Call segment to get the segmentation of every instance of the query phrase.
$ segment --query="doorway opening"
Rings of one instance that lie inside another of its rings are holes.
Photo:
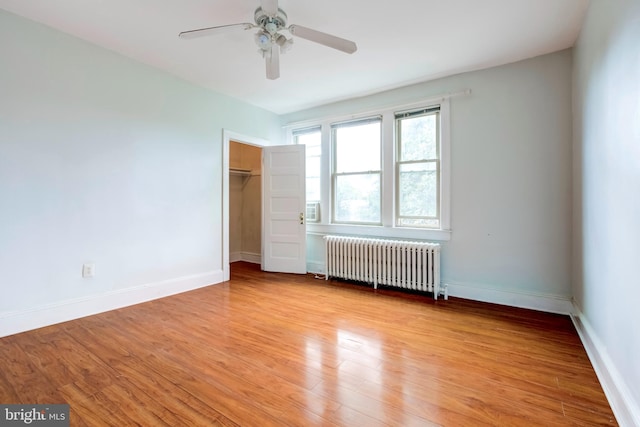
[[[223,130],[222,217],[222,260],[223,280],[230,280],[230,179],[244,174],[247,179],[252,175],[253,167],[230,167],[230,152],[232,143],[239,143],[241,147],[245,145],[258,147],[260,154],[260,176],[254,185],[260,182],[261,193],[260,214],[261,227],[260,262],[262,270],[303,274],[306,273],[306,227],[304,215],[305,209],[305,145],[294,145],[272,146],[268,141]]]
[[[224,129],[222,142],[223,148],[222,159],[223,163],[222,180],[222,258],[223,281],[228,281],[230,278],[230,177],[230,152],[231,142],[252,146],[261,150],[261,148],[269,145],[269,141],[259,138],[241,134]]]
[[[229,263],[244,261],[262,265],[262,184],[261,180],[262,170],[262,148],[232,140],[229,148]]]

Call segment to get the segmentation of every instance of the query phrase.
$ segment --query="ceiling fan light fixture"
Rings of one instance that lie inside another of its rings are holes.
[[[259,48],[264,51],[266,50],[270,50],[272,45],[272,39],[271,35],[264,31],[260,31],[255,34],[254,39]]]
[[[277,24],[274,22],[267,22],[264,27],[265,29],[268,33],[273,35],[276,34],[279,29]]]
[[[281,34],[280,33],[276,39],[276,43],[280,48],[280,53],[284,53],[288,52],[291,48],[293,44],[293,40],[292,38],[288,39],[283,35]]]

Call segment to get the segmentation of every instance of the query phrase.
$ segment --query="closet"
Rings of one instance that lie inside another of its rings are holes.
[[[230,141],[229,155],[229,262],[244,261],[260,264],[262,249],[262,220],[261,216],[262,198],[261,170],[262,164],[262,148],[234,141]]]

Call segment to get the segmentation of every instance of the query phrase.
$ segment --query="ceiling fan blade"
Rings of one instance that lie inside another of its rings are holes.
[[[271,46],[271,52],[269,55],[265,55],[266,69],[266,75],[268,79],[273,80],[278,79],[280,75],[279,62],[279,46]]]
[[[357,49],[356,44],[352,41],[328,34],[299,25],[292,25],[287,28],[293,35],[342,51],[349,54],[354,53]]]
[[[274,16],[277,14],[278,10],[278,1],[276,0],[261,0],[261,7],[263,12],[270,16]]]
[[[242,30],[247,30],[256,26],[250,23],[237,23],[239,24],[234,24],[219,26],[197,29],[186,31],[179,33],[179,37],[183,39],[189,39],[232,32]]]

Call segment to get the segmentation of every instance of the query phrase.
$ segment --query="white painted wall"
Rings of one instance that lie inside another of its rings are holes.
[[[570,266],[571,201],[571,51],[565,51],[512,64],[415,85],[379,94],[287,115],[283,119],[287,123],[351,114],[411,103],[438,95],[471,89],[472,95],[451,98],[452,183],[451,218],[452,231],[451,240],[443,243],[443,282],[449,284],[450,294],[482,300],[567,313],[571,310]],[[310,235],[308,254],[310,264],[323,265],[324,259],[321,239]]]
[[[640,258],[640,11],[640,0],[592,0],[584,26],[575,49],[574,70],[574,112],[574,231],[573,294],[579,310],[579,323],[606,392],[621,425],[640,425],[640,278],[638,269]]]
[[[25,19],[0,11],[0,226],[0,336],[190,288],[222,281],[222,128],[274,141],[282,136],[277,115],[194,86],[172,76]],[[95,262],[96,276],[88,280],[81,277],[82,263]]]

